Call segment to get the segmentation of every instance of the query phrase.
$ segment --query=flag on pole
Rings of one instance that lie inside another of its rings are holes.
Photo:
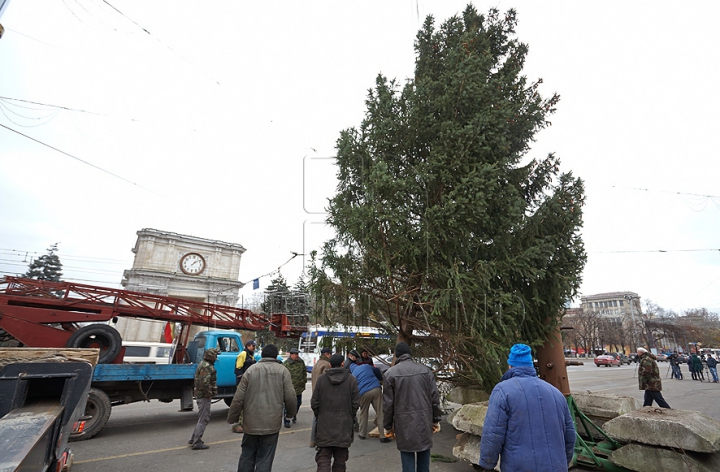
[[[259,288],[259,278],[253,280],[253,290],[255,290]]]
[[[173,335],[171,323],[170,322],[166,322],[166,324],[164,328],[164,339],[166,343],[172,343],[173,339]]]

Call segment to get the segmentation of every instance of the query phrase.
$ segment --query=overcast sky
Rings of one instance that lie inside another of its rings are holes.
[[[333,163],[334,145],[342,129],[360,124],[365,110],[364,100],[378,73],[403,82],[414,74],[413,40],[425,17],[432,14],[439,23],[463,10],[467,1],[248,1],[11,0],[0,20],[7,30],[0,42],[0,264],[0,274],[24,273],[30,260],[58,241],[66,279],[118,288],[123,270],[131,268],[137,230],[150,228],[241,244],[246,248],[239,280],[246,282],[276,269],[295,252],[309,253],[332,234],[323,226],[323,209],[335,186]],[[544,78],[542,93],[562,96],[552,126],[539,134],[529,156],[542,157],[555,151],[563,169],[585,180],[587,196],[583,234],[588,256],[581,289],[583,295],[629,290],[670,310],[704,307],[720,313],[720,160],[717,153],[720,101],[720,2],[568,2],[496,1],[473,3],[480,10],[517,8],[519,21],[518,37],[531,48],[525,71],[529,79]],[[299,257],[282,268],[283,275],[294,284],[304,267]],[[251,284],[240,291],[245,298],[253,295]]]

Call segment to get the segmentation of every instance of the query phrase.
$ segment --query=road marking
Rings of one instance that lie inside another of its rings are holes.
[[[101,461],[120,459],[129,457],[146,455],[160,453],[164,453],[173,451],[177,451],[185,449],[190,450],[189,444],[186,446],[180,446],[169,448],[153,450],[142,452],[138,452],[112,456],[90,459],[79,461],[75,460],[73,464],[80,464],[91,463]],[[215,445],[242,441],[242,435],[238,438],[211,442],[206,444]],[[311,430],[311,428],[302,429],[289,431],[283,431],[279,432],[280,435],[297,433],[300,432],[306,432]]]

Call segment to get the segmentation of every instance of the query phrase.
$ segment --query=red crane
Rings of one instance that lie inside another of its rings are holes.
[[[121,362],[118,358],[122,342],[116,330],[106,324],[98,324],[79,327],[78,323],[102,323],[122,317],[138,318],[180,323],[180,330],[177,334],[176,362],[182,362],[189,335],[189,327],[195,324],[214,328],[258,331],[268,328],[278,337],[297,337],[307,329],[308,315],[284,314],[261,315],[245,309],[138,292],[67,282],[53,282],[7,276],[0,279],[0,328],[27,347],[100,347],[102,363]]]

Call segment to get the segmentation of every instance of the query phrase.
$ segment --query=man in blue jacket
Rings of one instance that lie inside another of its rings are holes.
[[[573,456],[576,433],[566,400],[562,393],[553,386],[537,377],[530,347],[523,344],[516,344],[511,349],[508,361],[509,369],[492,391],[481,437],[479,466],[483,470],[493,470],[501,456],[502,470],[518,470],[538,472],[554,472],[567,470]]]
[[[382,430],[383,424],[382,391],[380,381],[382,377],[378,369],[369,364],[350,364],[350,371],[357,381],[360,396],[359,403],[360,408],[359,421],[359,437],[362,441],[368,437],[368,425],[369,409],[371,405],[375,411],[375,418],[374,422],[378,429],[381,437],[380,442],[387,443],[392,439],[386,438]]]

